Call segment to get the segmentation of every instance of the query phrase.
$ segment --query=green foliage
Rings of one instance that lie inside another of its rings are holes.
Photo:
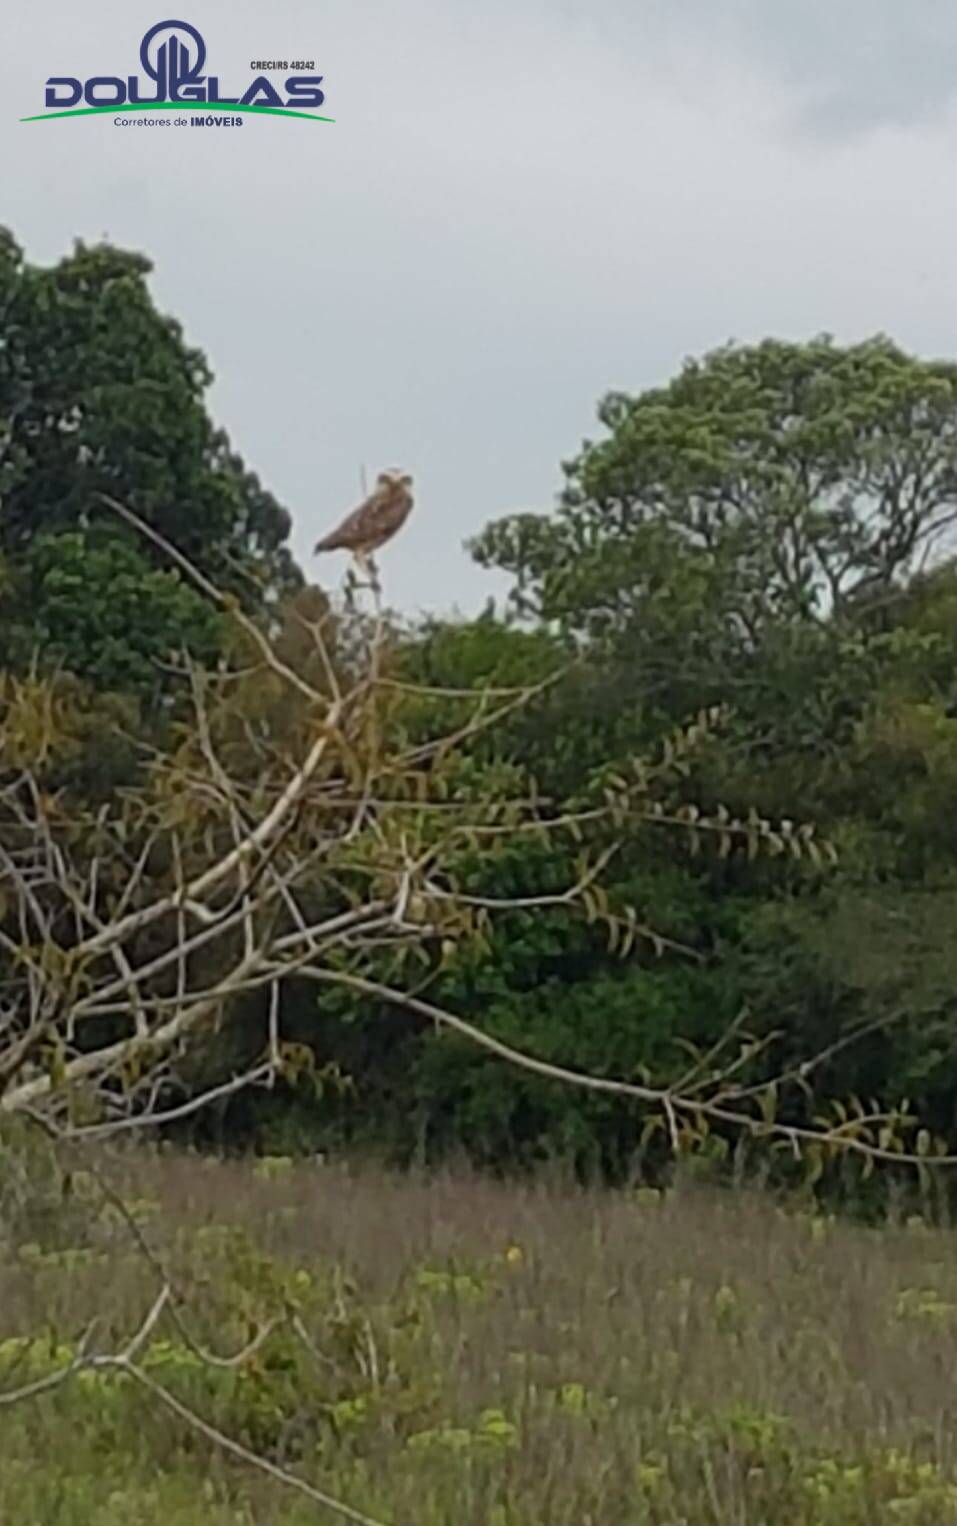
[[[739,1195],[693,1191],[622,1194],[491,1186],[487,1178],[411,1179],[295,1165],[264,1180],[249,1169],[166,1153],[118,1156],[107,1167],[132,1200],[153,1205],[147,1238],[176,1286],[178,1319],[165,1315],[138,1352],[139,1370],[209,1426],[379,1521],[468,1526],[619,1520],[639,1526],[787,1521],[806,1526],[945,1526],[957,1507],[957,1482],[942,1416],[947,1412],[957,1291],[951,1231],[854,1228]],[[89,1365],[37,1398],[6,1408],[0,1434],[0,1514],[56,1526],[201,1526],[297,1526],[316,1519],[317,1506],[231,1457],[132,1381],[94,1362],[128,1336],[153,1298],[156,1274],[87,1175],[75,1174],[100,1254],[91,1260],[81,1243],[47,1252],[13,1241],[0,1256],[0,1392],[64,1373],[82,1355],[76,1334],[100,1313]],[[109,1267],[111,1304],[102,1305],[104,1267]],[[239,1363],[229,1357],[263,1333]]]
[[[825,337],[804,345],[770,340],[754,346],[728,346],[686,366],[671,384],[634,398],[620,392],[607,395],[598,412],[609,438],[586,443],[569,467],[559,516],[550,523],[525,515],[494,523],[474,545],[479,560],[516,573],[519,604],[590,633],[661,621],[674,631],[692,626],[700,641],[720,631],[752,639],[770,621],[811,618],[829,605],[841,609],[875,585],[886,587],[911,567],[924,546],[953,516],[957,463],[953,426],[957,401],[957,366],[914,360],[882,336],[845,349]]]
[[[552,691],[520,721],[520,747],[543,788],[572,781],[648,742],[692,708],[721,702],[731,714],[689,771],[689,793],[700,802],[814,821],[839,845],[841,869],[826,879],[730,861],[703,860],[689,873],[680,843],[651,852],[641,905],[669,906],[668,881],[678,875],[707,964],[689,981],[670,952],[657,972],[660,983],[685,995],[658,1029],[644,971],[631,962],[612,977],[648,1033],[708,1047],[735,1012],[746,1011],[750,1033],[771,1036],[775,1067],[787,1074],[816,1054],[830,1051],[784,1099],[785,1116],[803,1122],[826,1097],[853,1093],[892,1110],[901,1096],[920,1095],[931,1126],[954,1141],[953,902],[957,855],[952,804],[957,775],[957,625],[953,563],[916,571],[957,512],[954,443],[957,367],[914,360],[883,337],[844,349],[826,338],[802,345],[772,341],[721,350],[688,364],[671,384],[635,397],[612,393],[598,411],[607,434],[566,466],[567,483],[555,517],[521,515],[490,525],[472,548],[479,561],[514,573],[513,606],[574,636],[582,653],[581,676]],[[563,976],[551,996],[559,1032],[567,994],[580,1003],[573,1051],[592,1062],[589,986]],[[614,1023],[599,955],[594,969],[596,1008]],[[515,1031],[535,1008],[517,985],[511,1003]]]
[[[161,687],[159,660],[179,658],[184,651],[200,664],[214,661],[224,642],[224,618],[182,582],[177,573],[152,568],[143,553],[118,534],[93,530],[38,535],[20,561],[8,603],[11,615],[9,658],[12,666],[26,669],[35,650],[41,651],[45,663],[66,669],[101,691],[127,691],[150,701]]]
[[[215,625],[167,569],[158,575],[152,547],[131,547],[85,532],[104,518],[114,533],[117,523],[99,499],[103,491],[129,504],[225,588],[232,588],[255,610],[302,583],[286,545],[291,520],[233,451],[226,435],[211,424],[203,399],[212,378],[205,356],[185,343],[180,324],[156,311],[148,287],[149,259],[105,244],[83,245],[49,269],[29,265],[8,230],[0,230],[0,556],[3,568],[0,644],[21,666],[37,652],[45,667],[64,662],[102,687],[162,687],[161,674],[148,660],[185,645],[204,658],[215,644]]]
[[[916,1132],[901,1100],[919,1095],[932,1151],[954,1136],[953,920],[957,882],[957,569],[946,561],[915,571],[953,517],[957,368],[912,359],[883,337],[844,349],[827,339],[726,348],[687,365],[671,383],[635,398],[613,393],[599,409],[605,435],[570,462],[558,514],[493,523],[473,548],[479,560],[513,572],[515,620],[431,621],[391,637],[380,692],[322,786],[354,790],[365,760],[423,747],[413,768],[385,768],[376,783],[388,807],[336,865],[312,863],[299,876],[311,916],[328,915],[374,887],[392,892],[398,865],[443,843],[443,867],[410,915],[437,928],[423,939],[394,940],[350,969],[417,991],[511,1048],[593,1076],[707,1088],[726,1065],[741,1089],[784,1076],[764,1101],[779,1122],[809,1125],[849,1098]],[[198,738],[178,723],[168,659],[187,650],[210,697],[223,651],[246,664],[250,650],[166,563],[102,508],[100,491],[127,501],[275,630],[279,657],[321,691],[363,672],[365,629],[298,584],[284,545],[289,523],[212,428],[203,407],[209,367],[149,298],[147,260],[106,246],[78,249],[50,271],[31,268],[5,236],[0,261],[7,328],[0,361],[0,624],[8,673],[0,681],[7,755],[15,768],[34,763],[54,818],[84,820],[137,777],[137,742],[170,746],[173,755],[150,776],[156,820],[188,827],[190,867],[197,873],[234,828],[197,780],[207,765]],[[347,1141],[407,1162],[459,1153],[494,1169],[555,1157],[618,1177],[662,1161],[672,1146],[635,1103],[524,1074],[390,1004],[289,978],[283,985],[284,1083],[270,1093],[234,1099],[198,1130],[284,1159]],[[246,670],[213,709],[211,740],[255,812],[276,796],[276,758],[303,755],[316,719],[275,673]],[[265,1000],[253,992],[176,1064],[176,1083],[189,1091],[225,1078],[263,1053]],[[704,1169],[734,1161],[730,1134],[695,1126]],[[458,814],[483,823],[446,850],[446,824]],[[859,1170],[809,1167],[857,1194]],[[601,861],[575,909],[561,897]],[[335,671],[326,671],[314,635],[328,632]],[[441,731],[451,738],[432,760],[427,745]],[[840,847],[836,872],[821,844]],[[474,903],[450,916],[453,895]]]

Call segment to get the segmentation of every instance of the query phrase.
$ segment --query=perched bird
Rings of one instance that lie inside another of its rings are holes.
[[[316,543],[314,554],[341,549],[350,551],[361,569],[375,582],[375,567],[371,556],[395,535],[405,522],[413,506],[412,476],[395,469],[379,473],[375,489],[364,501],[344,518],[337,528]]]

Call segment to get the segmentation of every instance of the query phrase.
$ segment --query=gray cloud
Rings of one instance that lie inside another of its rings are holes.
[[[882,126],[904,126],[934,121],[953,105],[957,83],[957,11],[950,0],[918,0],[907,6],[895,0],[804,0],[797,4],[750,0],[686,0],[674,5],[652,0],[632,7],[608,0],[601,15],[608,30],[627,34],[632,44],[644,37],[652,52],[710,59],[711,67],[743,62],[777,82],[788,96],[785,113],[801,132],[826,137],[852,135]]]
[[[771,332],[801,338],[827,329],[848,340],[883,329],[918,352],[953,353],[957,344],[950,256],[957,232],[954,174],[957,120],[944,75],[955,25],[942,16],[938,41],[881,3],[844,0],[839,24],[818,0],[796,7],[690,0],[637,6],[494,0],[479,9],[455,0],[329,0],[320,12],[306,0],[204,0],[183,10],[202,32],[223,82],[246,77],[250,58],[281,52],[319,55],[335,126],[251,118],[240,131],[147,135],[94,118],[20,125],[16,118],[40,107],[47,73],[125,71],[135,66],[141,34],[163,13],[137,0],[99,0],[90,8],[40,0],[17,10],[1,62],[3,201],[0,210],[36,261],[57,259],[77,234],[142,248],[154,257],[156,298],[208,352],[217,375],[210,403],[250,463],[294,512],[297,555],[356,498],[360,465],[407,464],[420,482],[419,510],[383,558],[391,598],[404,609],[476,607],[502,583],[473,566],[460,546],[490,518],[521,507],[547,508],[605,389],[660,384],[689,353]]]
[[[954,103],[957,59],[957,11],[948,0],[926,0],[904,7],[892,0],[843,0],[839,6],[824,0],[807,0],[799,7],[761,5],[760,0],[738,0],[736,36],[755,47],[803,97],[797,117],[806,129],[834,133],[861,131],[875,126],[920,124],[937,118]]]

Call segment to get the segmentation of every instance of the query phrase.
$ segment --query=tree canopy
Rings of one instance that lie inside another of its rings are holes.
[[[11,888],[0,902],[0,1019],[17,1040],[4,1097],[47,1097],[54,1118],[70,1114],[58,1076],[93,1076],[98,1108],[226,1087],[225,1134],[307,1149],[356,1140],[402,1158],[460,1150],[495,1168],[556,1154],[616,1174],[672,1156],[680,1139],[726,1151],[741,1127],[818,1147],[850,1108],[878,1158],[894,1158],[919,1136],[912,1096],[924,1098],[923,1154],[957,1146],[951,921],[957,900],[957,848],[950,805],[957,776],[957,570],[947,540],[957,508],[957,366],[910,358],[883,336],[843,349],[829,339],[726,348],[687,364],[670,385],[601,403],[605,436],[569,462],[557,513],[511,515],[477,537],[475,558],[513,573],[510,616],[400,624],[305,586],[285,547],[290,521],[206,415],[207,362],[151,304],[146,259],[101,245],[35,270],[7,235],[2,245],[3,339],[0,348],[0,856]],[[279,991],[284,1059],[263,1055],[273,1011],[264,989]],[[276,1086],[266,1094],[233,1088],[230,1076],[266,1065]],[[127,1095],[112,1059],[117,1043],[137,1074]],[[170,1008],[191,1014],[165,1050]],[[313,945],[310,926],[346,929]],[[82,1043],[63,1015],[83,1014]]]
[[[633,396],[609,392],[598,410],[607,438],[587,442],[565,469],[567,484],[554,518],[520,513],[491,524],[473,545],[478,561],[516,574],[515,607],[590,634],[625,629],[665,611],[717,626],[747,643],[777,619],[826,619],[873,590],[899,586],[957,517],[957,364],[915,360],[883,336],[843,349],[826,336],[806,345],[769,340],[754,346],[729,346],[686,364],[671,384]]]
[[[145,256],[108,245],[83,245],[51,267],[31,266],[9,232],[0,229],[0,561],[3,601],[0,605],[0,649],[20,668],[37,657],[46,666],[61,664],[105,687],[163,688],[161,671],[148,663],[181,646],[207,658],[216,634],[198,600],[148,543],[135,539],[104,507],[100,494],[112,494],[129,504],[225,588],[234,590],[249,609],[263,609],[303,581],[287,547],[291,518],[234,452],[224,431],[212,424],[204,401],[212,374],[202,351],[186,343],[180,323],[156,310],[147,283],[152,264]]]

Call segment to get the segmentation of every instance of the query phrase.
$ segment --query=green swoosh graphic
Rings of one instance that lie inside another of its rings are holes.
[[[111,114],[116,115],[134,111],[156,111],[160,110],[183,111],[204,115],[226,112],[244,112],[296,117],[311,121],[335,123],[335,119],[285,107],[275,108],[270,106],[244,105],[237,103],[211,103],[199,102],[185,103],[156,102],[152,103],[137,103],[121,106],[86,107],[59,111],[49,111],[21,118],[21,122],[99,114]]]

